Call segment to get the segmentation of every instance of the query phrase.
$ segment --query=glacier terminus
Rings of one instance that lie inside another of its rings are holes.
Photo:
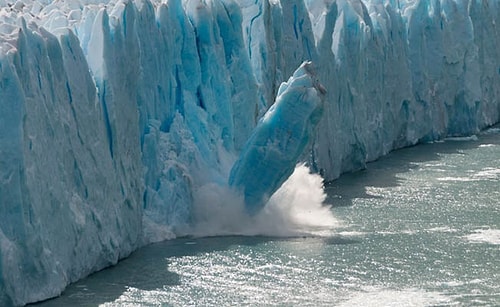
[[[346,172],[361,170],[368,163],[396,149],[451,136],[469,136],[500,121],[500,1],[462,0],[53,0],[0,0],[0,305],[22,305],[58,296],[68,284],[116,263],[141,246],[185,234],[185,230],[200,221],[195,213],[201,199],[200,192],[214,186],[240,197],[248,214],[256,215],[301,163],[330,182]]]

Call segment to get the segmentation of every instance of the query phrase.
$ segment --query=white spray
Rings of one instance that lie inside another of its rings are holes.
[[[335,219],[328,205],[324,204],[326,197],[323,187],[323,179],[319,175],[310,173],[309,169],[304,165],[297,165],[294,172],[270,199],[264,208],[256,216],[251,216],[245,211],[243,197],[228,187],[212,183],[204,185],[195,191],[193,212],[194,222],[191,227],[183,231],[178,235],[209,236],[234,235],[297,236],[327,236],[332,234],[334,228],[341,224]]]

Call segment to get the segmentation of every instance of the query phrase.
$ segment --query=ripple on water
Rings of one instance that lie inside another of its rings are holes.
[[[451,298],[448,297],[438,292],[431,292],[420,289],[396,289],[373,287],[363,287],[360,291],[352,293],[348,299],[340,304],[341,307],[348,306],[352,307],[357,306],[366,306],[368,305],[373,307],[382,306],[386,307],[389,306],[433,306],[446,304],[447,306],[452,303]]]

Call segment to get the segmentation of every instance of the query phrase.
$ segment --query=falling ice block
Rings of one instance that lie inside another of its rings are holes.
[[[246,143],[238,159],[231,169],[229,180],[229,185],[241,191],[244,195],[246,209],[251,214],[257,213],[265,204],[268,199],[283,183],[292,173],[300,157],[314,136],[317,125],[323,113],[323,99],[325,90],[316,78],[311,62],[305,62],[296,70],[291,78],[280,86],[275,103],[271,107],[261,119]]]

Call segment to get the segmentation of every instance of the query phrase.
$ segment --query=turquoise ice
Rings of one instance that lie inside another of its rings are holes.
[[[307,147],[314,139],[316,128],[323,114],[323,101],[326,91],[317,79],[312,63],[306,61],[295,72],[289,80],[281,85],[275,102],[260,120],[241,152],[239,158],[230,171],[229,185],[243,192],[247,211],[254,214],[263,207],[268,199],[283,183],[292,173],[301,156]]]

